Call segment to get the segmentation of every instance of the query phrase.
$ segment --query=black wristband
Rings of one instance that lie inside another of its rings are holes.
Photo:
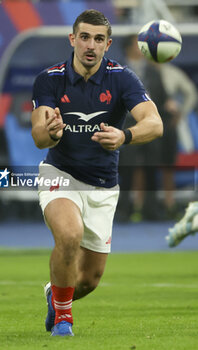
[[[123,130],[125,137],[124,145],[125,144],[129,144],[131,142],[132,138],[132,133],[129,129],[125,129]]]
[[[60,138],[56,138],[54,137],[50,134],[49,133],[50,138],[54,141],[56,141],[56,142],[60,140]]]

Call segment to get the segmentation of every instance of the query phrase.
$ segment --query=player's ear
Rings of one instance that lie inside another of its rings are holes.
[[[110,37],[107,42],[107,43],[106,47],[105,52],[107,52],[112,43],[112,39]]]
[[[71,33],[73,34],[69,34],[69,40],[72,47],[76,46],[75,45],[75,34]]]

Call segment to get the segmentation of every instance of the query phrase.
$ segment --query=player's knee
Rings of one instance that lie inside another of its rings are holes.
[[[84,281],[83,285],[84,289],[85,289],[91,292],[92,291],[97,287],[100,279],[94,277],[89,279],[88,279]]]
[[[97,287],[102,276],[102,271],[98,270],[91,274],[84,274],[84,276],[81,276],[81,281],[80,283],[83,289],[88,292],[88,293],[92,291]]]
[[[86,280],[88,281],[83,281],[77,284],[76,289],[75,287],[74,300],[75,300],[79,299],[85,296],[93,291],[97,286],[98,285],[90,282],[92,281]]]
[[[81,286],[81,290],[82,289],[85,295],[91,293],[96,287],[96,285],[95,284],[90,282],[91,281],[86,281],[88,282],[84,282]]]
[[[59,227],[59,228],[54,234],[55,246],[57,250],[58,248],[59,253],[64,259],[64,256],[67,264],[73,259],[77,252],[80,246],[80,242],[82,238],[82,233],[83,235],[82,229],[79,227],[73,228]]]
[[[72,250],[70,251],[78,249],[80,246],[80,242],[82,238],[81,232],[79,231],[75,231],[77,232],[66,232],[60,235],[55,241],[56,245],[58,245],[61,250],[65,251]]]

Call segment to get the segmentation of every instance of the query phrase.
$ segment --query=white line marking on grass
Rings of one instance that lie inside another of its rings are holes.
[[[38,286],[42,286],[44,285],[43,282],[38,283],[40,282],[28,281],[20,281],[4,280],[5,281],[0,281],[0,285],[29,285],[36,286],[40,285]]]
[[[45,283],[41,282],[31,281],[21,281],[7,280],[3,280],[1,281],[0,279],[0,285],[25,285],[29,286],[27,285],[34,286],[43,286],[44,288]],[[104,287],[108,287],[113,285],[112,283],[102,282],[99,285],[99,286]]]
[[[137,284],[133,284],[134,287],[146,287],[165,288],[187,288],[198,289],[198,284],[190,284],[170,283],[165,282],[161,283],[151,283]],[[29,281],[23,281],[5,280],[0,281],[0,285],[6,285],[4,286],[14,285],[33,286],[37,286],[44,287],[45,284],[43,282]],[[101,287],[107,287],[118,286],[119,284],[110,283],[106,282],[102,282],[98,285]]]
[[[114,284],[106,282],[101,282],[99,285],[99,286],[103,287],[107,287],[115,285]]]
[[[188,284],[166,283],[152,283],[150,284],[144,284],[141,286],[149,287],[164,288],[162,287],[171,288],[197,288],[198,290],[198,285],[196,284]]]

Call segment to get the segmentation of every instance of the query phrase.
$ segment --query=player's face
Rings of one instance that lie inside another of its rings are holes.
[[[78,31],[74,34],[70,34],[69,38],[72,47],[74,47],[74,51],[75,57],[79,63],[83,65],[87,69],[99,65],[105,53],[109,48],[111,44],[112,40],[108,38],[107,31],[107,27],[102,25],[100,26],[95,26],[90,24],[84,23],[80,23],[78,26]]]

